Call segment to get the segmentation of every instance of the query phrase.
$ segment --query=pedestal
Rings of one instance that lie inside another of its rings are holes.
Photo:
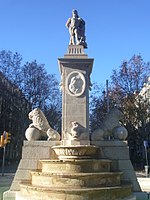
[[[62,99],[62,140],[66,146],[67,141],[73,140],[78,141],[83,140],[88,142],[83,143],[85,144],[89,144],[89,90],[91,86],[90,77],[90,76],[92,69],[93,63],[93,59],[88,58],[86,54],[84,52],[83,46],[77,46],[73,45],[75,46],[70,46],[69,45],[67,54],[65,54],[64,58],[60,58],[58,59],[61,76]]]

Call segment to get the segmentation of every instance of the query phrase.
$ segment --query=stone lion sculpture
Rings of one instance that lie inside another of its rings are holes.
[[[25,133],[26,139],[30,141],[33,140],[38,140],[42,138],[40,137],[48,137],[48,140],[60,140],[60,136],[58,132],[51,128],[44,114],[39,108],[36,108],[30,112],[29,115],[28,114],[30,120],[32,120],[32,122],[27,129]]]
[[[125,140],[128,134],[128,133],[125,127],[122,126],[121,120],[123,120],[124,116],[122,112],[118,109],[117,108],[113,108],[106,116],[103,122],[100,127],[93,132],[91,136],[91,139],[94,140],[107,140],[109,137],[110,136],[115,139],[121,140]]]

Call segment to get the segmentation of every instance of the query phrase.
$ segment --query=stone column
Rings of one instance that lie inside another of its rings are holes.
[[[84,52],[83,46],[77,45],[69,45],[67,54],[64,55],[64,58],[60,58],[58,59],[61,76],[62,99],[62,144],[66,145],[79,144],[89,144],[89,90],[91,86],[90,76],[92,69],[94,59],[90,59]]]

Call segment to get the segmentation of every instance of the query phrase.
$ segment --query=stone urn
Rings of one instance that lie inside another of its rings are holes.
[[[100,150],[99,147],[97,147],[93,145],[72,145],[68,146],[53,146],[52,148],[55,152],[60,160],[77,159],[85,159],[96,158],[97,156],[97,152]]]

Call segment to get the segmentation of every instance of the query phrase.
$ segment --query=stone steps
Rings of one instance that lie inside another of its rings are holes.
[[[30,184],[25,183],[20,185],[21,187],[21,193],[17,194],[19,195],[21,195],[16,198],[16,200],[28,200],[32,198],[32,200],[64,200],[62,199],[69,200],[83,200],[87,199],[94,200],[120,200],[127,197],[131,195],[131,186],[129,185],[118,186],[112,187],[106,187],[86,188],[57,188],[41,187],[37,187]]]
[[[87,188],[92,187],[96,187],[112,186],[116,186],[120,185],[120,175],[123,173],[119,172],[109,172],[83,173],[67,173],[69,174],[61,173],[51,173],[35,172],[31,172],[32,178],[32,185],[36,186],[55,187],[57,188],[61,187],[68,188],[78,188],[87,187]]]
[[[74,160],[68,159],[70,160],[41,160],[41,170],[35,171],[30,171],[31,179],[30,183],[20,183],[20,191],[16,200],[29,200],[32,196],[32,200],[92,200],[120,200],[125,198],[131,195],[132,191],[131,185],[122,185],[120,179],[121,181],[121,176],[122,172],[111,172],[111,161],[106,159],[80,159]]]
[[[66,173],[70,172],[74,173],[79,172],[108,172],[110,171],[111,161],[106,159],[84,159],[80,160],[72,160],[68,161],[52,160],[40,160],[40,161],[42,165],[42,172],[49,173],[61,172]]]

